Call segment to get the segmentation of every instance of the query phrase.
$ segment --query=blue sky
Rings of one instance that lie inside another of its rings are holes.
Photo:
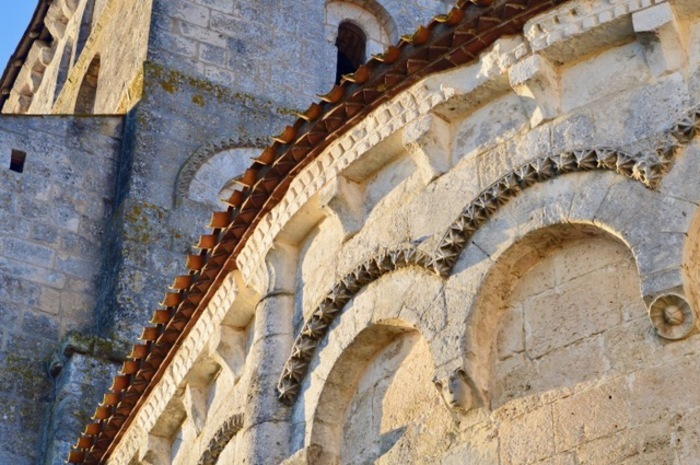
[[[0,14],[0,74],[3,72],[11,54],[13,53],[22,35],[28,26],[34,11],[38,3],[37,0],[0,0],[2,4],[2,14]]]

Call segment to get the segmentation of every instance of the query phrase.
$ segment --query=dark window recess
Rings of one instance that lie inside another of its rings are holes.
[[[22,151],[16,150],[13,149],[11,155],[10,166],[10,170],[20,173],[23,172],[26,159],[26,153]]]
[[[336,78],[336,84],[339,84],[343,75],[355,72],[365,60],[365,53],[367,40],[363,31],[357,26],[349,22],[342,22],[339,27],[336,45],[338,50],[338,54]]]
[[[74,114],[93,114],[94,112],[99,76],[101,59],[99,55],[96,55],[93,59],[86,73],[83,78],[79,91],[74,110]]]

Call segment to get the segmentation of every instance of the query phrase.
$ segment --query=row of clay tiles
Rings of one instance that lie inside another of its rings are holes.
[[[420,27],[413,35],[402,37],[398,45],[389,47],[384,54],[374,57],[322,97],[322,102],[313,104],[295,123],[284,130],[243,175],[241,182],[243,188],[234,192],[228,202],[230,206],[226,211],[213,213],[210,225],[213,234],[203,236],[197,246],[202,253],[187,256],[188,275],[177,278],[161,304],[163,309],[155,311],[151,324],[143,330],[142,343],[136,346],[93,416],[94,422],[87,426],[68,458],[69,463],[91,465],[101,464],[108,458],[135,417],[139,409],[172,360],[181,342],[190,331],[227,274],[235,268],[236,257],[259,222],[283,197],[292,180],[332,142],[381,104],[428,75],[469,63],[502,36],[521,33],[526,20],[569,0],[460,0],[451,12],[434,18],[427,27]]]
[[[49,42],[53,39],[44,23],[47,12],[53,0],[40,0],[38,3],[30,23],[17,46],[14,53],[10,58],[0,79],[0,111],[8,98],[21,69],[33,45],[36,40],[43,40]]]

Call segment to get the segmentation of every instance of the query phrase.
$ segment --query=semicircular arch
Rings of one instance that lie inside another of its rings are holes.
[[[341,425],[333,417],[332,412],[346,407],[355,385],[366,368],[369,355],[380,350],[401,335],[409,333],[418,334],[427,345],[433,365],[437,365],[435,355],[442,349],[432,344],[440,344],[437,334],[446,326],[442,296],[443,279],[434,274],[428,273],[419,268],[405,268],[388,274],[374,282],[354,297],[340,317],[335,320],[319,345],[310,363],[310,376],[306,377],[298,399],[293,406],[293,419],[306,423],[305,444],[294,444],[297,448],[313,445],[320,445],[326,450],[336,442]],[[338,449],[331,451],[335,457]]]
[[[366,59],[373,54],[382,53],[385,48],[398,40],[398,28],[391,15],[378,1],[331,0],[326,2],[326,36],[330,42],[335,43],[340,25],[345,22],[349,22],[362,30],[367,38]]]
[[[242,175],[250,165],[251,159],[259,155],[259,148],[243,145],[239,141],[231,139],[222,139],[205,144],[194,152],[185,162],[178,173],[173,194],[173,202],[177,207],[186,199],[214,206],[221,200],[219,194],[227,189],[230,181]]]

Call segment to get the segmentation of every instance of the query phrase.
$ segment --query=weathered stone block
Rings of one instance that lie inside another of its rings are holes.
[[[611,382],[574,395],[553,404],[554,429],[555,433],[555,445],[558,452],[569,450],[582,443],[613,434],[625,429],[628,424],[628,400],[626,388],[623,378],[618,378]]]
[[[522,417],[514,418],[502,425],[499,431],[501,442],[500,458],[502,462],[527,465],[552,456],[554,452],[554,433],[552,423],[552,407],[546,406]]]

